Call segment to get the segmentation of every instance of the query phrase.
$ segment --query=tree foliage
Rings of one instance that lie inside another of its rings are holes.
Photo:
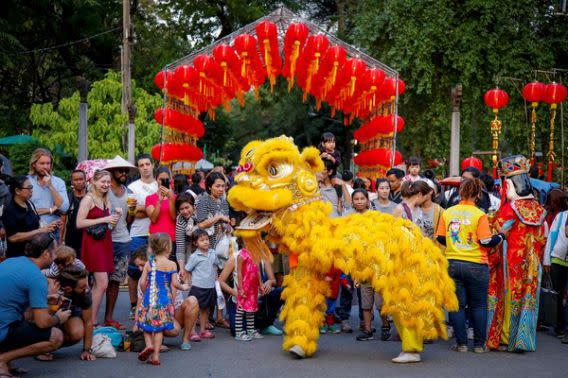
[[[121,112],[121,84],[119,74],[110,70],[103,79],[93,83],[88,95],[88,144],[89,158],[109,158],[118,155],[125,156],[126,115]],[[78,153],[78,134],[80,97],[78,90],[69,97],[62,99],[56,108],[50,103],[33,105],[30,114],[30,119],[34,127],[33,136],[52,150],[58,145],[66,151],[76,157]],[[133,85],[133,98],[137,110],[135,122],[136,126],[136,147],[137,153],[148,152],[152,146],[160,140],[160,127],[153,119],[153,112],[163,103],[160,95],[150,95],[144,90]]]
[[[463,84],[461,148],[463,157],[475,150],[490,150],[489,122],[492,118],[490,112],[483,104],[483,93],[498,84],[511,95],[510,105],[499,114],[503,121],[502,148],[503,154],[528,153],[528,130],[523,101],[519,91],[525,83],[534,78],[534,69],[565,68],[568,62],[567,48],[568,30],[565,18],[554,16],[554,2],[522,0],[486,1],[482,0],[417,2],[406,0],[385,1],[365,0],[359,2],[352,20],[355,26],[349,38],[380,60],[399,70],[407,86],[400,108],[401,113],[406,119],[408,125],[401,135],[399,144],[404,153],[433,157],[449,156],[451,113],[450,91],[453,86],[459,83]],[[512,82],[504,77],[520,78],[521,82]],[[554,78],[540,76],[540,80],[546,82]],[[547,131],[542,123],[541,129]]]

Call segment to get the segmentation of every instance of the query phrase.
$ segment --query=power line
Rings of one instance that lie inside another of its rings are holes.
[[[34,53],[38,52],[42,52],[54,50],[82,43],[90,40],[122,29],[121,25],[120,27],[115,28],[86,37],[79,40],[72,41],[49,47],[29,50],[18,52],[10,53],[8,54],[15,55],[22,55]]]

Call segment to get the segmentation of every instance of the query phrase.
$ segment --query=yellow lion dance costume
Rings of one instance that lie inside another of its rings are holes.
[[[262,232],[269,239],[279,244],[280,251],[297,257],[297,265],[284,280],[283,298],[285,302],[280,318],[285,322],[284,349],[299,357],[311,356],[316,352],[320,325],[324,322],[325,300],[329,287],[324,277],[333,265],[359,282],[369,282],[384,299],[382,313],[391,315],[401,338],[403,352],[416,354],[422,351],[424,339],[433,340],[439,337],[447,339],[444,308],[450,311],[458,309],[454,283],[447,273],[448,262],[438,248],[428,239],[423,237],[419,229],[410,221],[373,211],[330,219],[331,205],[320,198],[316,174],[324,169],[317,148],[309,147],[300,152],[291,138],[282,136],[264,141],[254,141],[247,144],[242,151],[239,172],[235,178],[236,185],[228,192],[228,200],[235,210],[247,211],[248,215],[236,232],[257,260],[263,255],[270,260],[271,255],[262,239]]]

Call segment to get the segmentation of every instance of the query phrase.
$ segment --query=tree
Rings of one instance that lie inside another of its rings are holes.
[[[90,158],[110,158],[117,155],[126,155],[123,140],[125,133],[124,127],[127,115],[121,113],[121,87],[120,74],[110,70],[103,79],[93,83],[88,95],[89,108],[88,113],[88,149]],[[62,99],[56,108],[50,103],[33,105],[30,112],[30,120],[35,127],[33,134],[41,143],[52,149],[59,145],[66,151],[76,157],[78,152],[77,128],[78,130],[80,96],[77,90],[72,96]],[[160,127],[153,119],[154,111],[162,105],[162,98],[158,95],[151,95],[142,89],[133,84],[133,97],[137,112],[135,121],[136,127],[136,153],[148,153],[152,146],[160,141]]]
[[[372,55],[399,70],[407,85],[407,89],[401,100],[400,112],[406,119],[407,126],[400,136],[400,148],[406,155],[415,154],[430,158],[449,156],[450,109],[450,90],[456,83],[463,83],[462,114],[462,156],[476,149],[490,150],[489,122],[492,118],[490,112],[483,104],[483,93],[494,86],[499,76],[517,77],[528,81],[534,78],[533,69],[548,67],[566,68],[568,60],[566,43],[559,42],[568,40],[568,31],[562,18],[553,16],[554,2],[522,0],[486,1],[480,0],[419,2],[407,0],[385,1],[365,0],[359,2],[357,10],[351,13],[354,26],[349,37]],[[512,83],[502,79],[500,84],[511,96],[511,104],[499,115],[503,119],[502,150],[504,154],[528,153],[528,133],[522,98]]]

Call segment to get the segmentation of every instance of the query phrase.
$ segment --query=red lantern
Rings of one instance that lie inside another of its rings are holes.
[[[263,21],[256,26],[256,33],[259,39],[259,47],[266,69],[266,73],[269,79],[272,91],[276,82],[276,78],[280,73],[282,62],[279,50],[277,28],[276,24],[269,21]]]
[[[487,106],[491,108],[495,111],[504,107],[508,104],[509,100],[509,95],[504,91],[498,88],[489,90],[485,93],[484,97],[484,101]]]
[[[557,83],[553,82],[554,83],[547,84],[544,93],[543,97],[543,101],[550,105],[559,103],[564,102],[567,96],[568,92],[567,88],[563,85],[561,83]]]
[[[537,103],[541,101],[543,97],[546,85],[537,81],[535,81],[530,83],[526,84],[522,91],[522,95],[525,100],[532,103]]]
[[[477,168],[481,173],[483,166],[483,165],[481,160],[475,157],[471,156],[463,160],[461,164],[461,169],[462,171],[469,167],[473,167]]]
[[[392,164],[392,149],[378,148],[380,149],[376,149],[364,151],[358,154],[354,159],[355,164],[362,166],[374,166],[389,167],[398,165],[403,162],[402,155],[397,150],[395,153],[394,160],[394,164]]]
[[[397,91],[397,81],[394,77],[390,77],[385,80],[383,85],[384,89],[382,89],[383,94],[386,100],[391,101],[395,99]],[[401,96],[405,91],[405,83],[399,79],[398,82],[398,96]]]
[[[300,60],[300,64],[298,64],[298,85],[303,88],[303,100],[307,100],[307,93],[311,92],[314,78],[318,71],[320,66],[320,62],[322,57],[325,53],[329,45],[329,41],[326,36],[319,34],[314,36],[310,36],[307,40],[304,52],[304,57]]]
[[[161,90],[163,90],[167,84],[168,81],[172,78],[173,74],[171,71],[159,71],[155,76],[154,81],[155,85]]]
[[[286,31],[284,39],[284,54],[285,60],[282,75],[288,79],[288,90],[290,91],[294,83],[295,78],[297,74],[296,69],[297,62],[309,33],[309,29],[304,23],[291,23]]]
[[[164,164],[167,164],[180,161],[199,161],[203,156],[203,152],[195,145],[183,143],[176,144],[172,143],[165,143],[161,145],[157,143],[151,150],[151,154],[154,160],[159,161]]]

